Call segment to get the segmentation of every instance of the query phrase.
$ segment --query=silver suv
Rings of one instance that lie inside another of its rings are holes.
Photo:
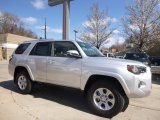
[[[87,43],[79,41],[68,41],[60,40],[62,41],[44,40],[36,40],[22,43],[15,51],[10,59],[9,64],[9,72],[14,78],[14,82],[17,86],[21,93],[26,94],[31,93],[33,88],[33,84],[38,82],[43,83],[55,84],[57,85],[70,87],[74,88],[79,89],[83,92],[92,111],[98,115],[110,118],[116,115],[120,112],[125,111],[128,106],[129,102],[129,98],[135,98],[144,97],[149,95],[151,91],[151,73],[149,67],[139,62],[128,60],[119,59],[113,58],[107,58],[102,55],[102,53],[93,46]]]

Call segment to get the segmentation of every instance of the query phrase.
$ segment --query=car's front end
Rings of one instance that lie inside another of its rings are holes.
[[[82,67],[85,71],[84,73],[88,73],[88,77],[84,77],[87,78],[91,77],[90,76],[95,74],[104,76],[108,76],[117,79],[123,88],[123,89],[128,97],[129,98],[137,98],[144,97],[148,96],[151,92],[151,71],[149,66],[143,63],[138,61],[122,59],[110,58],[106,58],[98,52],[95,48],[90,45],[89,45],[86,43],[80,42],[78,43],[82,49],[81,53],[85,54],[87,55],[83,58],[85,62]],[[138,53],[128,53],[126,57],[126,58],[130,59],[131,58],[143,58],[147,57],[146,54],[142,53],[136,54]],[[86,80],[82,81],[82,86],[84,86]],[[83,77],[83,72],[82,75]]]
[[[126,65],[126,71],[119,71],[122,73],[120,73],[123,77],[123,78],[126,83],[128,87],[129,91],[127,94],[128,97],[131,98],[139,98],[148,96],[151,92],[152,86],[151,79],[152,77],[150,67],[147,66],[142,64],[132,64],[130,63]]]

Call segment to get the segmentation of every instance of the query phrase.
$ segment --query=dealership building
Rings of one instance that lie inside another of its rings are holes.
[[[5,34],[0,34],[0,60],[8,60],[11,55],[15,49],[15,47],[16,49],[18,45],[23,42],[26,41],[35,40],[32,38],[26,37],[18,35],[7,33]]]

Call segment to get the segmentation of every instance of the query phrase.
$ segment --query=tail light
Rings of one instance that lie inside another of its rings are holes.
[[[12,54],[9,58],[9,63],[12,61],[13,57],[13,56]]]

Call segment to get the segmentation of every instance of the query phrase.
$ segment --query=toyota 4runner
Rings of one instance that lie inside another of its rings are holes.
[[[128,106],[129,102],[129,98],[136,98],[145,97],[149,95],[151,91],[151,72],[149,67],[139,62],[135,61],[127,60],[112,58],[107,58],[93,46],[88,43],[80,41],[71,41],[63,40],[59,41],[51,40],[36,40],[34,41],[27,41],[19,45],[11,57],[9,61],[9,72],[14,78],[14,82],[17,86],[20,92],[24,94],[32,93],[31,92],[33,88],[33,84],[38,82],[42,83],[46,83],[69,87],[80,89],[84,94],[87,100],[88,104],[90,108],[95,114],[109,118],[114,116],[121,112],[125,111]]]

